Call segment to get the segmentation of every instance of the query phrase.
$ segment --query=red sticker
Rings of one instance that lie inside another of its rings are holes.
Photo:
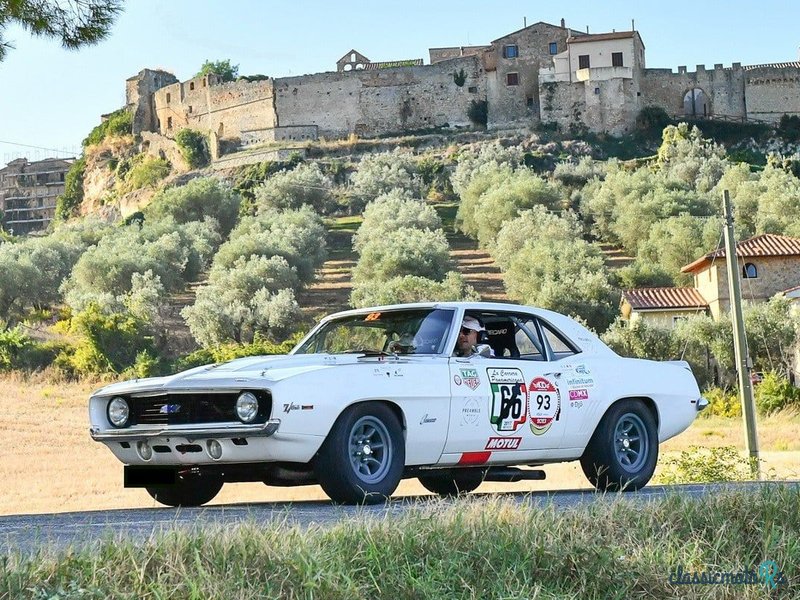
[[[462,453],[460,460],[459,459],[458,464],[463,465],[474,465],[483,464],[487,462],[491,456],[491,452],[487,451],[488,452],[468,452]]]

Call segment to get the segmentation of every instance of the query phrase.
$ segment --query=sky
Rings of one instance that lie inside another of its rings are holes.
[[[597,33],[630,29],[632,19],[645,44],[647,67],[674,69],[685,64],[692,72],[697,64],[756,64],[798,61],[800,1],[641,0],[496,2],[492,0],[386,0],[365,2],[316,0],[128,0],[107,39],[99,44],[74,51],[65,50],[54,39],[34,38],[16,25],[6,29],[3,36],[15,46],[0,64],[0,166],[22,155],[32,160],[79,154],[81,141],[100,120],[100,116],[122,107],[125,102],[125,80],[145,68],[166,69],[183,81],[194,76],[205,60],[228,60],[239,67],[239,75],[262,74],[277,77],[335,70],[335,62],[353,48],[375,61],[423,58],[428,63],[428,47],[484,44],[539,20],[558,25],[563,17],[570,28]]]

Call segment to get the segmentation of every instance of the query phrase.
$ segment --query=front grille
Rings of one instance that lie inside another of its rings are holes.
[[[184,425],[240,422],[235,411],[235,401],[243,391],[251,391],[259,400],[259,412],[253,423],[264,423],[269,417],[272,407],[271,395],[269,391],[261,390],[241,390],[235,392],[209,393],[166,394],[146,397],[125,397],[130,407],[129,425]]]

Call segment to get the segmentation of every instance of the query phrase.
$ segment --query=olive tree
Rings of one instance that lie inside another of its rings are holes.
[[[361,253],[364,247],[372,241],[386,237],[391,237],[393,231],[400,229],[409,228],[434,231],[442,228],[441,220],[433,207],[420,200],[411,198],[399,189],[380,196],[366,207],[363,217],[363,221],[353,238],[353,247],[356,252]]]
[[[336,206],[333,194],[333,180],[322,172],[317,163],[311,164],[301,164],[289,171],[283,171],[271,176],[254,190],[255,200],[259,212],[272,209],[298,209],[305,205],[311,206],[317,213],[325,215],[329,214],[335,210]]]

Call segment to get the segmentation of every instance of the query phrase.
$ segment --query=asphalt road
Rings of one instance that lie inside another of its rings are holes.
[[[440,507],[442,502],[451,503],[456,500],[439,500],[429,496],[397,498],[385,504],[364,507],[338,506],[326,501],[301,501],[218,505],[196,508],[181,508],[126,509],[35,515],[20,515],[0,517],[0,554],[16,551],[28,553],[44,547],[64,548],[69,546],[78,547],[94,544],[101,538],[109,539],[122,537],[145,540],[154,534],[180,528],[186,529],[207,525],[229,526],[250,521],[260,523],[276,521],[298,526],[329,525],[354,517],[383,519],[399,515],[406,511],[423,508],[434,502]],[[550,504],[560,508],[570,508],[593,502],[609,502],[618,500],[639,503],[660,499],[672,494],[679,494],[698,499],[725,490],[757,490],[763,486],[800,487],[800,481],[787,482],[741,483],[696,485],[660,486],[647,487],[637,492],[618,494],[602,494],[587,490],[519,493],[471,494],[480,497],[499,497],[525,504],[544,506]]]

